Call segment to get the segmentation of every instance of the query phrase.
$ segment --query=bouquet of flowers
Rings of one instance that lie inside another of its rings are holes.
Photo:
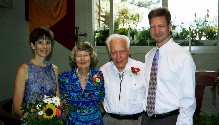
[[[22,123],[26,123],[28,125],[63,125],[63,118],[70,112],[67,104],[67,100],[62,100],[58,97],[57,96],[51,97],[44,95],[44,97],[42,100],[38,101],[36,101],[33,105],[32,103],[27,105],[25,104],[22,105],[22,117],[21,119]]]

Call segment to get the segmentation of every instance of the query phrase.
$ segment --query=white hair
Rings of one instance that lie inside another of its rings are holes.
[[[130,46],[130,40],[127,36],[118,34],[113,34],[109,36],[106,41],[106,44],[110,53],[110,42],[113,40],[117,39],[121,39],[125,41],[128,49]]]

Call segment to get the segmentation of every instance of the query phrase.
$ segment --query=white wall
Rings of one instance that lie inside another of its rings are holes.
[[[0,64],[0,86],[1,84],[0,91],[0,99],[4,99],[8,98],[12,96],[13,87],[13,83],[15,76],[17,66],[31,57],[29,47],[27,43],[28,43],[27,33],[28,31],[27,23],[24,19],[24,1],[18,0],[13,2],[13,8],[0,8],[0,28],[1,26],[0,35],[0,55],[1,59]]]

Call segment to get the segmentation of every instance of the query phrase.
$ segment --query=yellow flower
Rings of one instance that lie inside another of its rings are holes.
[[[43,110],[43,117],[47,119],[52,119],[56,114],[56,107],[52,104],[47,104],[45,108]]]

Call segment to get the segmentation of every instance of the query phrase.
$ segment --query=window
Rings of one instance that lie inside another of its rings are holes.
[[[218,0],[183,0],[185,1],[177,0],[168,0],[168,7],[171,13],[172,17],[172,27],[173,37],[176,42],[180,42],[178,43],[183,46],[188,46],[189,44],[189,38],[191,41],[191,45],[194,46],[217,46],[218,32]]]
[[[185,1],[177,0],[95,0],[95,46],[104,46],[106,38],[112,33],[116,33],[126,35],[130,38],[132,46],[154,46],[155,44],[151,39],[149,32],[149,25],[147,16],[149,11],[153,8],[158,7],[164,6],[168,6],[172,16],[172,33],[174,40],[182,46],[187,46],[191,43],[191,46],[217,46],[218,32],[218,0],[207,0],[209,1],[201,0],[183,0]]]
[[[109,35],[109,28],[110,12],[110,0],[95,0],[94,7],[95,5],[95,18],[94,16],[95,20],[95,45],[99,46],[103,46],[105,45],[105,41],[106,39]]]

